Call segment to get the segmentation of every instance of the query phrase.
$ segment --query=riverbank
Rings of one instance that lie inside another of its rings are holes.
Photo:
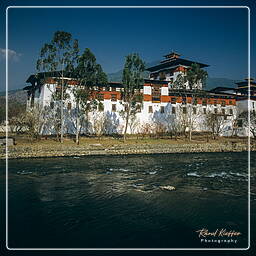
[[[247,139],[231,139],[223,138],[216,140],[206,141],[199,138],[192,141],[168,139],[137,139],[135,138],[129,139],[125,142],[119,139],[109,138],[102,139],[84,138],[81,141],[80,145],[76,145],[71,139],[66,139],[63,144],[60,143],[53,140],[42,140],[34,142],[30,142],[23,140],[18,140],[16,145],[8,147],[8,158],[11,159],[26,158],[49,157],[79,156],[94,155],[120,155],[145,154],[180,153],[211,152],[239,152],[248,151]],[[0,158],[4,159],[6,156],[4,147],[1,148]],[[256,151],[256,145],[255,143],[251,145],[251,151]]]

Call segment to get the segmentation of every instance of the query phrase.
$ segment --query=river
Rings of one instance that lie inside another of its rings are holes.
[[[8,195],[8,247],[13,248],[223,248],[246,248],[248,243],[248,153],[205,153],[183,154],[136,155],[126,156],[96,156],[9,160]],[[197,231],[206,229],[210,232],[218,232],[222,230],[240,232],[232,237],[233,241],[223,242],[227,237],[212,235],[206,238],[215,240],[210,242],[202,241]],[[251,166],[251,182],[255,184],[256,164],[252,161]],[[4,190],[5,173],[1,171],[1,190]],[[174,186],[177,190],[169,191],[161,188],[168,185]],[[252,205],[256,202],[256,190],[252,189]],[[1,168],[6,164],[2,160]],[[252,152],[252,160],[256,154]]]

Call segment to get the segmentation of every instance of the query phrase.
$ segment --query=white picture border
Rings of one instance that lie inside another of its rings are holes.
[[[6,245],[5,243],[7,249],[12,251],[27,250],[32,250],[36,251],[43,250],[64,250],[68,251],[75,250],[110,250],[137,250],[156,250],[160,251],[162,250],[191,251],[201,250],[208,251],[217,250],[215,251],[234,250],[248,250],[250,247],[250,208],[250,136],[248,136],[248,247],[244,248],[10,248],[8,245],[8,145],[7,141],[8,137],[8,49],[8,13],[9,9],[20,8],[78,8],[91,8],[98,9],[106,8],[111,9],[133,8],[144,9],[153,8],[157,9],[166,8],[177,8],[181,9],[196,8],[217,8],[215,9],[224,8],[240,8],[248,10],[248,60],[248,78],[250,78],[250,8],[247,6],[8,6],[6,9]],[[250,94],[250,81],[248,80],[249,89],[248,90],[249,94],[248,101],[248,108],[249,110]],[[250,127],[250,116],[248,111],[249,129]]]

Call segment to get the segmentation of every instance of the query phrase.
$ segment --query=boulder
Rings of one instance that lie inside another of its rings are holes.
[[[161,189],[171,191],[175,190],[177,189],[173,186],[167,185],[165,186],[160,186]]]

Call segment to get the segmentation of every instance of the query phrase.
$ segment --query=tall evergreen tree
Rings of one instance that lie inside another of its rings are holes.
[[[193,63],[188,71],[184,73],[179,74],[173,84],[175,89],[178,89],[179,95],[182,99],[184,104],[182,105],[182,109],[180,109],[179,114],[179,120],[181,120],[181,125],[183,129],[185,136],[186,134],[186,128],[189,132],[189,140],[192,140],[192,133],[194,129],[196,123],[199,119],[202,114],[200,110],[197,107],[197,98],[204,96],[205,92],[201,90],[205,85],[206,79],[208,75],[206,71],[201,69],[199,65],[195,63]],[[191,103],[187,104],[189,98],[191,98]],[[183,113],[183,109],[185,110]],[[188,89],[187,87],[188,84]]]
[[[127,129],[129,124],[130,116],[136,114],[137,104],[138,101],[141,101],[140,97],[139,90],[141,86],[144,82],[143,73],[145,69],[145,64],[142,60],[137,53],[133,53],[126,56],[126,59],[123,71],[122,80],[122,81],[124,85],[123,97],[124,103],[124,117],[125,121],[124,136],[124,140],[126,139]]]
[[[75,89],[74,93],[76,101],[76,143],[79,144],[79,137],[81,125],[80,122],[81,118],[85,116],[86,125],[86,129],[88,129],[88,125],[89,119],[88,114],[93,108],[97,106],[97,102],[94,98],[93,91],[94,93],[94,87],[100,84],[102,85],[107,84],[107,75],[103,71],[101,65],[96,63],[96,58],[89,48],[86,48],[82,55],[78,59],[78,64],[75,70],[75,76],[78,82],[78,88]]]
[[[195,63],[194,62],[191,66],[191,67],[187,72],[185,78],[187,82],[188,80],[189,89],[192,90],[197,89],[201,89],[199,85],[202,83],[202,88],[204,88],[205,87],[206,79],[208,75],[208,74],[205,70],[201,69],[199,65]]]
[[[48,76],[52,76],[53,73],[58,87],[60,85],[61,91],[55,90],[53,95],[54,99],[60,101],[60,121],[61,133],[60,140],[63,144],[64,126],[64,101],[67,97],[66,90],[67,84],[64,78],[66,76],[71,76],[74,71],[78,56],[79,51],[78,44],[78,40],[73,40],[71,34],[67,32],[61,31],[56,31],[50,43],[46,43],[42,48],[40,53],[40,57],[37,63],[37,71],[50,72]]]

